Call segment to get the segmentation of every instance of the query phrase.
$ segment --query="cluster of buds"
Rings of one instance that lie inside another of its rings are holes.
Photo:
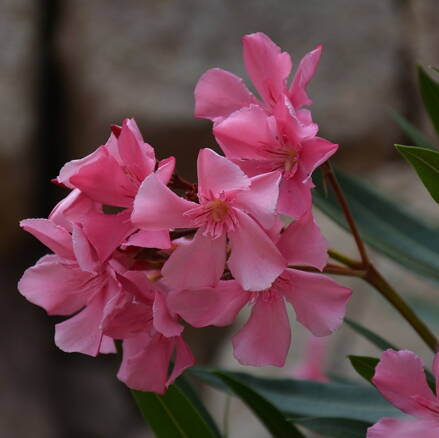
[[[302,107],[311,104],[306,89],[320,58],[321,46],[307,54],[300,63],[289,86],[288,79],[292,66],[291,58],[262,33],[243,37],[245,67],[260,97],[254,97],[239,77],[220,69],[211,69],[200,78],[195,90],[195,116],[212,120],[214,135],[225,156],[220,155],[210,149],[201,149],[197,162],[198,184],[189,183],[176,175],[174,157],[157,161],[153,147],[145,143],[134,119],[125,119],[121,126],[113,126],[108,142],[84,158],[66,163],[55,182],[71,190],[46,219],[26,219],[20,225],[53,251],[25,272],[19,283],[19,290],[29,301],[44,308],[51,315],[74,315],[56,325],[55,342],[61,350],[92,355],[115,352],[115,340],[121,341],[123,356],[117,377],[133,389],[162,393],[186,369],[195,363],[194,356],[182,336],[185,322],[195,327],[231,325],[246,304],[252,308],[249,320],[233,337],[234,354],[239,363],[257,366],[271,365],[283,366],[290,346],[291,332],[286,303],[293,305],[297,320],[316,336],[327,336],[341,325],[351,291],[320,272],[327,264],[327,244],[312,216],[312,172],[336,152],[338,146],[317,136],[318,127],[312,120],[310,111]]]

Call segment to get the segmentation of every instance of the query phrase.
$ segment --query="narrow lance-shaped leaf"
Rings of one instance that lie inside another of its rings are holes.
[[[220,438],[219,433],[207,423],[203,415],[195,406],[190,399],[178,385],[172,384],[164,395],[142,392],[133,390],[132,392],[141,413],[155,434],[157,438]]]
[[[325,383],[292,379],[280,379],[256,377],[245,373],[228,372],[228,374],[240,382],[250,387],[256,392],[268,400],[289,417],[347,418],[374,423],[384,416],[393,416],[399,412],[391,405],[373,388],[364,384],[335,382]],[[220,390],[228,391],[223,381],[216,376],[212,370],[195,367],[190,370],[191,374]]]
[[[398,124],[404,132],[414,143],[417,146],[423,147],[431,149],[435,149],[433,145],[424,135],[424,134],[413,125],[404,117],[400,114],[395,111],[390,110],[390,115]]]
[[[423,148],[410,146],[395,145],[397,149],[413,167],[421,180],[435,201],[439,204],[439,152]]]
[[[421,66],[418,66],[418,77],[421,94],[424,104],[429,114],[431,120],[434,126],[436,131],[439,136],[439,84],[429,76]]]
[[[223,383],[248,406],[264,425],[274,438],[305,438],[303,434],[292,423],[287,420],[284,414],[280,411],[269,401],[256,392],[250,387],[237,380],[228,373],[216,371],[215,375],[220,378]]]
[[[348,325],[355,331],[362,336],[368,340],[374,345],[381,350],[392,349],[397,350],[399,349],[379,335],[373,332],[367,328],[350,319],[345,317],[344,322]]]
[[[323,435],[326,437],[337,438],[363,438],[366,436],[367,430],[371,425],[371,423],[363,421],[346,419],[347,418],[335,418],[313,417],[306,418],[302,417],[300,418],[294,418],[295,423],[300,425],[310,430]]]
[[[336,170],[336,175],[346,197],[363,239],[377,250],[414,272],[439,284],[439,233],[403,210],[384,196],[361,181]],[[316,188],[314,192],[314,201],[319,208],[341,226],[348,229],[345,219],[333,191],[329,190],[326,196],[324,189],[322,173],[317,171],[313,178]]]
[[[350,360],[351,364],[356,371],[361,376],[366,380],[372,384],[371,380],[375,373],[375,367],[379,364],[379,359],[373,357],[363,356],[349,355],[348,358]]]

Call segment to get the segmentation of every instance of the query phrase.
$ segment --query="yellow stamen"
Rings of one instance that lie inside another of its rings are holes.
[[[211,215],[211,218],[216,222],[220,222],[224,220],[228,212],[229,208],[229,206],[224,201],[220,200],[215,200],[210,202],[209,206]]]

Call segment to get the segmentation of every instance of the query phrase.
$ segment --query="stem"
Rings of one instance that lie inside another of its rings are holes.
[[[374,266],[370,266],[364,278],[370,285],[374,286],[387,301],[400,313],[419,335],[434,353],[436,354],[439,343],[437,339],[427,326],[423,323],[403,299],[382,276],[376,269]]]
[[[350,276],[364,278],[368,271],[359,269],[353,269],[346,267],[341,266],[337,265],[329,264],[321,271],[316,268],[307,266],[288,266],[289,268],[303,271],[308,272],[324,273],[329,274],[346,276]]]
[[[331,249],[328,249],[328,254],[331,258],[340,262],[349,267],[354,268],[362,268],[363,266],[362,262],[356,261],[347,256],[336,251]]]
[[[370,263],[365,247],[358,230],[344,194],[338,182],[334,172],[329,162],[325,163],[323,168],[325,172],[325,175],[331,184],[333,188],[339,203],[342,209],[351,231],[357,247],[360,254],[363,266],[366,267],[370,266]]]

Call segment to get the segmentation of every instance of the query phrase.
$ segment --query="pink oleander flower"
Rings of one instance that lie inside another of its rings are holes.
[[[396,351],[388,349],[383,353],[377,366],[372,381],[384,397],[392,404],[405,413],[415,417],[415,421],[410,421],[393,418],[384,418],[368,429],[367,438],[412,438],[416,437],[429,438],[435,438],[439,436],[439,397],[435,395],[428,385],[421,359],[413,353],[405,350]],[[436,379],[436,393],[439,389],[439,353],[436,353],[432,369]]]
[[[202,149],[199,154],[197,163],[198,175],[198,203],[181,198],[173,192],[154,174],[149,175],[142,184],[135,199],[132,222],[142,230],[153,231],[165,228],[198,228],[193,239],[187,244],[179,246],[171,255],[162,270],[165,284],[171,289],[182,289],[216,285],[223,274],[227,255],[227,238],[230,245],[231,253],[227,265],[235,279],[247,290],[263,290],[269,287],[284,269],[286,265],[286,261],[263,228],[269,230],[276,222],[275,208],[278,196],[279,172],[273,172],[248,178],[237,165],[209,149]]]
[[[304,106],[312,103],[307,94],[306,87],[314,74],[321,55],[321,46],[310,52],[302,59],[289,87],[287,81],[292,68],[292,62],[289,54],[283,51],[266,35],[262,33],[256,33],[243,36],[243,56],[246,70],[262,100],[258,100],[247,88],[241,79],[233,74],[218,68],[211,69],[200,78],[195,89],[195,116],[218,122],[244,107],[255,104],[260,106],[270,115],[274,107],[285,96],[289,99],[293,106],[297,110]],[[302,109],[299,113],[299,118],[309,119],[309,112]]]
[[[93,356],[102,353],[115,351],[113,341],[103,333],[101,324],[107,302],[120,292],[120,285],[116,278],[114,268],[108,260],[103,263],[98,259],[96,248],[91,245],[84,234],[80,224],[72,224],[70,233],[67,229],[51,220],[45,219],[26,219],[19,224],[54,252],[54,254],[43,256],[34,266],[27,269],[18,283],[19,292],[31,302],[43,308],[51,315],[75,315],[63,322],[57,324],[55,330],[55,343],[62,350],[68,352],[78,352]]]
[[[175,168],[175,160],[173,156],[157,163],[154,150],[149,144],[145,143],[134,119],[124,119],[122,127],[112,126],[113,131],[105,145],[101,146],[93,153],[81,159],[68,162],[63,166],[56,181],[72,189],[79,189],[83,195],[96,202],[102,214],[102,206],[120,207],[126,209],[125,214],[118,216],[121,221],[119,226],[125,229],[131,225],[128,232],[131,236],[126,244],[146,247],[169,248],[170,242],[167,230],[157,230],[153,232],[137,232],[137,228],[130,224],[130,218],[134,199],[141,184],[146,177],[153,173],[166,185],[169,181]],[[108,238],[111,242],[114,237],[110,234]]]
[[[283,270],[271,286],[261,291],[244,290],[235,280],[222,281],[216,286],[172,291],[168,298],[170,308],[194,327],[203,327],[209,325],[225,326],[232,323],[242,308],[247,304],[253,305],[251,315],[245,326],[233,337],[234,355],[240,363],[247,365],[262,366],[268,365],[283,366],[290,346],[291,338],[291,331],[286,308],[286,301],[292,305],[295,311],[297,320],[316,336],[327,336],[342,324],[351,291],[322,274],[288,268]],[[306,265],[322,269],[326,263],[326,244],[313,220],[312,216],[309,212],[299,220],[289,226],[279,239],[277,246],[290,265]]]
[[[292,217],[299,217],[312,207],[311,189],[313,186],[311,178],[313,171],[337,151],[338,146],[322,138],[315,136],[317,127],[313,124],[303,125],[298,118],[288,100],[284,98],[277,101],[270,116],[260,106],[250,105],[235,112],[214,126],[214,135],[226,156],[240,166],[248,176],[252,176],[271,171],[278,170],[282,175],[280,187],[279,200],[277,208],[279,212]]]
[[[129,271],[117,276],[123,287],[125,293],[114,296],[109,304],[102,326],[105,334],[115,339],[123,339],[123,358],[117,377],[132,389],[163,394],[171,383],[189,367],[195,363],[193,355],[181,336],[184,327],[177,322],[176,316],[169,311],[166,301],[167,290],[159,282],[151,283],[144,272],[136,271]],[[172,371],[168,373],[172,357],[174,360]]]
[[[244,61],[249,75],[262,98],[262,102],[257,100],[247,89],[241,79],[225,71],[218,69],[210,70],[203,75],[196,86],[195,93],[196,106],[195,116],[214,120],[214,134],[226,157],[237,163],[250,176],[277,170],[282,174],[279,198],[278,211],[292,217],[299,217],[311,208],[312,172],[336,152],[338,145],[316,136],[319,127],[312,122],[310,111],[299,108],[311,103],[306,92],[306,86],[313,75],[320,58],[321,46],[307,54],[301,62],[290,87],[286,85],[291,69],[291,60],[288,54],[282,51],[263,33],[247,35],[243,38],[244,48]]]
[[[290,373],[291,376],[298,379],[307,380],[311,380],[325,383],[330,381],[325,371],[325,361],[327,354],[327,349],[328,345],[327,338],[316,337],[311,334],[308,337],[306,344],[306,349],[304,357],[294,368]]]

